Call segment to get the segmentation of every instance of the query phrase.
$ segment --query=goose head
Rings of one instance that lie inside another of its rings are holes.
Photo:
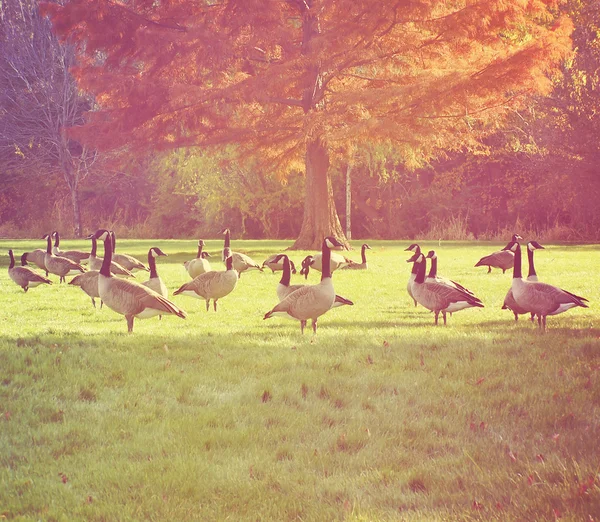
[[[324,244],[331,250],[341,250],[345,247],[344,246],[336,237],[332,236],[328,236],[324,238]]]
[[[426,256],[426,258],[434,259],[437,258],[437,255],[435,251],[434,250],[430,250]]]
[[[419,252],[415,252],[413,256],[407,260],[405,261],[408,263],[412,263],[416,262],[418,258],[421,253]]]
[[[519,234],[513,234],[511,241],[512,242],[516,242],[523,239]]]
[[[514,253],[516,252],[519,245],[518,241],[512,241],[501,250],[511,251]]]
[[[168,254],[164,253],[160,248],[156,247],[152,247],[149,251],[150,255],[155,258],[159,256],[168,256]]]
[[[104,229],[98,229],[97,231],[89,236],[88,239],[94,239],[98,240],[105,241],[112,238],[111,234],[108,230]]]
[[[26,252],[22,254],[21,259],[21,266],[27,266],[27,259],[28,253]]]
[[[411,251],[416,253],[420,253],[421,250],[418,244],[414,243],[405,249],[405,251]]]

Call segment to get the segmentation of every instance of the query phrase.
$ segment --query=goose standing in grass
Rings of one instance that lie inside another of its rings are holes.
[[[222,233],[225,235],[223,252],[222,253],[222,260],[225,264],[229,257],[233,257],[233,268],[237,271],[240,277],[242,272],[255,269],[263,272],[263,268],[259,265],[247,255],[237,252],[233,252],[230,247],[230,232],[229,228],[225,228]]]
[[[316,335],[318,318],[332,308],[335,301],[336,294],[333,286],[331,265],[330,261],[332,248],[343,249],[342,243],[333,236],[329,236],[323,239],[321,257],[323,264],[321,282],[316,285],[307,285],[293,292],[279,303],[272,310],[265,314],[264,319],[268,319],[275,316],[282,316],[295,319],[300,321],[301,330],[303,334],[308,319],[312,319],[312,329]]]
[[[196,298],[205,300],[206,304],[206,310],[209,310],[210,299],[213,300],[214,311],[217,312],[217,300],[231,293],[236,287],[239,277],[238,273],[233,266],[233,256],[229,256],[226,260],[226,271],[213,271],[202,274],[191,281],[183,285],[172,294],[175,295],[185,295]]]
[[[87,252],[77,250],[63,251],[60,250],[60,235],[58,231],[53,231],[52,236],[54,239],[54,245],[52,249],[53,254],[57,256],[64,257],[73,261],[81,264],[88,261],[89,253]]]
[[[28,253],[24,253],[21,258],[22,266],[15,266],[14,254],[12,249],[8,251],[10,262],[8,269],[8,273],[11,280],[12,280],[26,292],[31,288],[44,284],[52,284],[51,280],[38,274],[25,265],[28,263],[26,261]]]
[[[112,239],[109,231],[100,228],[92,237],[97,240],[102,240],[104,244],[104,257],[98,278],[98,289],[100,298],[113,311],[125,316],[129,333],[133,331],[134,318],[149,318],[157,315],[172,314],[184,319],[188,315],[173,303],[146,286],[136,282],[115,277],[110,270],[112,259]]]
[[[46,249],[36,249],[26,253],[27,255],[26,259],[30,262],[34,263],[37,267],[45,272],[47,278],[49,273],[45,266],[45,259]],[[49,234],[45,234],[41,239],[46,240]]]
[[[412,289],[413,295],[419,304],[435,313],[435,325],[437,325],[440,312],[442,313],[444,324],[445,326],[447,321],[446,314],[472,307],[484,307],[481,301],[476,297],[456,288],[440,283],[434,281],[430,282],[425,282],[426,262],[426,258],[421,252],[417,258],[418,271]]]
[[[89,255],[89,266],[90,270],[97,271],[101,269],[103,262],[103,258],[97,257],[97,241],[93,234],[92,234],[86,238],[92,240],[92,244],[91,251]],[[112,274],[119,276],[127,277],[131,277],[135,278],[135,275],[127,269],[126,269],[116,262],[111,260],[110,265],[110,269]]]
[[[404,250],[406,251],[413,252],[413,256],[407,260],[407,263],[413,263],[412,269],[407,283],[407,292],[414,302],[415,308],[417,305],[417,300],[413,297],[412,287],[414,283],[418,269],[417,261],[418,257],[421,252],[420,245],[414,243]]]
[[[426,282],[435,282],[443,284],[455,288],[464,292],[474,297],[474,293],[460,284],[454,281],[441,276],[437,276],[437,256],[436,251],[432,250],[428,252],[426,258],[431,259],[431,264],[430,271],[426,278]]]
[[[86,271],[86,270],[82,265],[64,257],[57,256],[52,253],[52,243],[51,236],[47,234],[47,248],[44,260],[44,265],[49,272],[59,276],[59,282],[63,282],[66,281],[66,276],[73,276]]]
[[[341,267],[342,269],[347,270],[364,270],[368,269],[368,267],[365,250],[367,249],[371,250],[371,247],[366,243],[361,246],[361,264],[354,261],[350,260],[350,263],[346,265]]]
[[[271,269],[273,274],[275,271],[279,271],[284,270],[284,266],[283,259],[284,254],[276,254],[271,256],[264,261],[262,266],[263,268],[267,267]],[[297,273],[295,265],[293,261],[289,260],[292,275]]]
[[[163,297],[168,299],[168,290],[162,279],[158,275],[156,267],[156,256],[168,256],[159,247],[151,247],[148,252],[148,264],[150,268],[150,279],[142,284],[153,290]],[[159,315],[159,319],[162,319],[162,315]]]
[[[513,267],[514,261],[514,255],[512,251],[504,249],[496,251],[489,255],[483,257],[476,263],[475,267],[484,266],[488,266],[488,273],[491,273],[492,267],[502,269],[503,273],[507,270]],[[515,241],[522,239],[518,234],[513,234],[510,244]]]
[[[111,230],[112,252],[112,259],[114,263],[116,263],[127,270],[131,272],[135,270],[149,271],[149,269],[140,261],[134,257],[126,254],[120,254],[116,253],[116,234]]]
[[[295,291],[307,285],[300,284],[290,285],[291,273],[291,262],[286,254],[279,254],[280,259],[276,259],[277,264],[282,260],[283,271],[281,279],[277,286],[277,295],[280,301],[281,301]],[[334,303],[331,308],[334,308],[345,305],[353,306],[353,302],[336,294]]]
[[[96,308],[95,298],[100,298],[98,287],[99,270],[91,270],[85,273],[75,276],[68,284],[79,287],[91,298],[94,308]],[[104,303],[100,300],[100,309]]]
[[[536,273],[534,265],[534,250],[539,249],[544,249],[544,247],[536,241],[531,241],[527,243],[528,251],[528,259],[529,269],[527,281],[538,281],[537,273]],[[508,309],[512,311],[517,322],[519,315],[529,313],[529,311],[522,308],[515,301],[511,286],[506,296],[503,304],[502,309]],[[535,321],[535,314],[531,312],[531,321]]]
[[[192,279],[206,272],[210,272],[212,269],[209,262],[207,258],[211,255],[203,251],[203,247],[205,246],[205,242],[201,238],[198,242],[198,246],[197,255],[194,259],[184,262],[184,266]]]
[[[564,312],[574,307],[588,308],[587,299],[546,283],[534,281],[527,281],[522,279],[522,272],[521,249],[518,241],[513,241],[504,248],[514,253],[513,279],[511,287],[516,304],[521,308],[536,315],[538,319],[538,325],[544,332],[546,328],[546,319],[548,315],[556,315]]]

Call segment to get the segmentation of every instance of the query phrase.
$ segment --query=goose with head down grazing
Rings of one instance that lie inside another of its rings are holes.
[[[196,258],[188,261],[184,262],[184,266],[192,279],[204,273],[212,270],[211,266],[207,258],[210,257],[210,253],[202,251],[205,243],[201,238],[198,242],[198,249]]]
[[[225,228],[222,232],[225,236],[224,243],[224,247],[222,253],[222,260],[225,264],[228,258],[232,256],[233,262],[233,267],[237,272],[240,277],[242,272],[255,269],[263,272],[263,268],[247,255],[242,253],[232,251],[230,245],[230,232],[229,228]]]
[[[131,272],[137,270],[146,271],[150,270],[140,261],[134,257],[127,254],[116,253],[116,235],[114,231],[111,231],[112,249],[112,261],[127,270]]]
[[[110,267],[112,260],[112,239],[108,230],[100,229],[93,234],[94,239],[104,241],[104,257],[98,278],[98,289],[100,298],[110,309],[124,316],[127,320],[128,332],[133,332],[134,318],[147,318],[159,315],[172,314],[184,319],[188,315],[173,303],[148,287],[136,282],[115,277],[111,272]]]
[[[98,284],[99,270],[91,270],[82,274],[75,276],[68,284],[79,287],[91,298],[94,308],[96,308],[95,298],[99,298]],[[102,308],[103,303],[101,300],[100,304],[100,308]]]
[[[54,245],[52,251],[54,255],[64,257],[78,263],[82,264],[88,261],[89,253],[87,252],[76,250],[64,251],[60,250],[60,235],[58,231],[52,232],[52,237],[54,237]]]
[[[29,288],[33,288],[42,284],[47,284],[51,285],[52,281],[49,279],[40,275],[27,266],[27,261],[26,261],[28,253],[24,253],[21,258],[22,266],[15,266],[15,261],[12,249],[8,251],[10,262],[8,269],[9,278],[25,291],[26,293]]]
[[[484,266],[488,266],[488,273],[491,273],[492,267],[502,269],[503,273],[507,270],[513,267],[514,259],[514,255],[512,251],[504,249],[496,251],[489,255],[483,257],[476,263],[475,267]],[[514,234],[509,245],[513,242],[522,239],[518,234]]]
[[[308,319],[312,319],[312,329],[316,335],[318,318],[332,308],[335,301],[336,295],[332,281],[332,272],[330,258],[332,248],[343,249],[343,244],[333,236],[329,236],[323,239],[321,256],[323,263],[321,282],[316,285],[310,285],[304,286],[291,293],[271,310],[265,314],[264,319],[268,319],[277,316],[292,318],[300,321],[301,330],[303,334]]]
[[[209,310],[210,300],[213,300],[214,311],[217,312],[217,300],[231,293],[236,287],[239,277],[238,273],[233,267],[233,256],[229,256],[226,261],[226,271],[213,271],[207,272],[198,276],[191,281],[183,285],[172,294],[175,295],[184,295],[200,299],[204,299],[206,303],[206,310]]]
[[[587,299],[552,285],[537,281],[527,281],[522,279],[522,272],[521,249],[518,241],[513,241],[504,248],[514,253],[513,279],[511,287],[516,304],[526,311],[537,315],[539,328],[546,331],[546,319],[548,315],[556,315],[564,312],[574,307],[588,308]]]
[[[97,257],[97,241],[93,233],[86,238],[92,240],[92,245],[91,250],[89,256],[89,266],[90,270],[97,271],[101,269],[103,262],[103,258]],[[110,266],[110,270],[114,275],[126,277],[131,277],[135,278],[135,275],[127,269],[122,266],[111,259]]]
[[[85,272],[86,270],[82,265],[64,257],[57,256],[52,253],[52,243],[51,236],[47,234],[47,248],[44,260],[44,265],[49,272],[59,276],[59,282],[65,281],[66,276],[73,276]]]
[[[528,257],[529,269],[527,281],[538,281],[537,273],[536,273],[534,265],[534,250],[539,249],[544,249],[544,247],[536,241],[531,241],[527,243],[528,251]],[[515,321],[518,321],[518,316],[523,314],[530,313],[530,312],[519,306],[516,302],[513,295],[512,288],[510,288],[505,298],[502,309],[508,309],[512,311],[514,315]],[[531,322],[535,321],[535,314],[531,312]]]

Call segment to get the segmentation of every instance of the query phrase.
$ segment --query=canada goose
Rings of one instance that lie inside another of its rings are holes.
[[[131,272],[135,270],[149,271],[149,269],[140,261],[134,257],[126,254],[120,254],[116,253],[116,234],[111,230],[112,246],[112,260],[119,265]]]
[[[475,267],[482,266],[488,266],[488,273],[490,273],[493,267],[502,269],[503,273],[507,270],[513,267],[514,259],[514,255],[512,251],[504,249],[496,251],[489,255],[483,257],[476,263]],[[514,234],[509,244],[522,238],[518,234]]]
[[[104,241],[104,257],[98,278],[98,292],[101,299],[109,308],[118,313],[125,316],[129,333],[133,331],[134,318],[147,318],[163,314],[173,314],[183,319],[188,315],[173,303],[146,286],[133,281],[114,277],[110,269],[112,258],[112,239],[109,231],[100,228],[93,235],[94,239]]]
[[[148,264],[150,268],[150,279],[142,284],[153,290],[166,299],[168,296],[168,290],[162,279],[158,275],[156,267],[156,256],[169,256],[157,247],[151,247],[148,252]],[[162,319],[162,315],[159,315],[159,319]]]
[[[414,253],[412,257],[406,261],[409,263],[414,263],[407,283],[407,292],[414,302],[415,307],[417,306],[417,302],[413,295],[412,288],[413,284],[415,280],[418,269],[417,261],[418,257],[421,252],[420,246],[414,243],[404,250],[409,251]]]
[[[226,261],[226,271],[213,271],[202,274],[182,286],[172,294],[177,295],[181,294],[200,299],[204,299],[206,303],[206,309],[208,312],[210,300],[213,300],[214,311],[217,312],[217,300],[231,293],[236,287],[239,277],[238,273],[233,267],[233,257],[229,256]]]
[[[353,261],[346,257],[339,254],[330,252],[330,269],[332,273],[338,269],[346,266],[351,264]],[[303,261],[309,264],[307,265],[311,268],[322,272],[322,253],[318,253],[311,256],[307,256]],[[309,272],[305,272],[305,276],[307,276]]]
[[[342,243],[333,236],[329,236],[323,239],[321,256],[323,267],[320,284],[305,286],[293,292],[279,303],[270,311],[265,314],[264,319],[268,319],[275,316],[282,316],[299,320],[302,334],[308,318],[312,320],[312,329],[316,335],[318,318],[332,308],[336,296],[332,280],[332,272],[330,258],[332,248],[342,249]]]
[[[82,265],[64,257],[57,256],[52,253],[52,243],[51,236],[47,234],[47,248],[44,260],[45,267],[49,272],[59,276],[59,282],[66,281],[65,277],[85,272],[86,270]]]
[[[222,258],[224,264],[230,255],[233,259],[233,267],[241,277],[241,273],[247,270],[251,270],[256,269],[263,272],[263,268],[258,265],[255,261],[245,254],[232,251],[230,247],[230,230],[226,227],[222,232],[225,236]]]
[[[103,262],[103,258],[97,257],[97,241],[93,234],[92,234],[86,238],[92,240],[92,244],[91,251],[89,255],[89,266],[90,270],[100,271]],[[135,278],[135,275],[130,271],[114,261],[111,261],[110,266],[111,273],[118,276],[132,277]]]
[[[71,285],[78,286],[91,298],[94,308],[96,308],[95,298],[100,298],[98,287],[99,270],[91,270],[90,271],[76,276],[68,283]],[[100,308],[102,308],[103,303],[101,299],[100,304]]]
[[[546,283],[534,281],[526,281],[522,279],[521,252],[519,241],[513,241],[504,248],[514,253],[514,261],[512,286],[513,296],[518,306],[527,311],[535,314],[538,318],[538,325],[544,332],[546,328],[546,319],[548,315],[556,315],[576,306],[588,308],[587,299]]]
[[[45,266],[45,259],[46,249],[36,249],[30,252],[27,252],[27,260],[35,264],[39,268],[44,271],[47,278],[49,273]],[[49,234],[45,234],[41,239],[46,240]]]
[[[26,266],[27,253],[24,253],[21,258],[22,266],[15,266],[13,251],[9,250],[8,252],[10,259],[8,270],[9,277],[26,292],[31,288],[35,287],[41,284],[52,284],[51,280],[38,274],[28,267]]]
[[[198,249],[196,258],[183,263],[188,273],[192,279],[204,273],[212,270],[209,262],[207,258],[211,256],[207,252],[203,252],[203,248],[205,243],[201,238],[198,242]]]
[[[282,259],[283,273],[281,279],[277,287],[277,295],[280,301],[284,299],[293,292],[305,286],[301,284],[294,285],[290,285],[291,267],[291,262],[286,254],[279,254],[274,262],[279,264]],[[345,305],[353,306],[353,302],[336,294],[334,303],[331,308],[334,308]]]
[[[531,241],[527,243],[528,251],[528,257],[529,271],[527,281],[539,281],[534,266],[534,249],[543,249],[545,248],[536,241]],[[530,312],[520,307],[515,301],[511,286],[506,296],[503,304],[502,309],[508,309],[512,311],[517,322],[518,320],[518,315]],[[535,318],[535,314],[531,312],[531,321],[533,322]]]
[[[432,250],[428,252],[426,258],[431,259],[431,265],[429,274],[427,275],[426,282],[435,282],[439,283],[444,284],[451,287],[456,288],[472,296],[476,299],[473,292],[469,290],[460,284],[456,282],[441,276],[437,276],[437,256],[436,251]]]
[[[484,307],[481,301],[477,298],[459,289],[435,281],[431,282],[425,282],[426,262],[426,257],[420,252],[417,259],[418,271],[412,289],[413,295],[419,304],[435,313],[435,323],[437,326],[439,313],[443,314],[444,325],[446,325],[446,314],[456,312],[463,309],[471,307]]]
[[[284,267],[282,259],[284,254],[275,254],[266,259],[263,263],[262,268],[267,267],[271,269],[273,273],[284,269]],[[293,261],[289,260],[292,275],[297,273],[295,265]]]
[[[60,236],[58,231],[54,231],[51,236],[54,237],[54,245],[52,249],[52,252],[54,255],[64,257],[73,261],[81,264],[88,261],[89,253],[77,250],[63,251],[60,250]]]
[[[361,248],[361,256],[362,262],[360,263],[350,260],[350,263],[346,265],[341,267],[342,269],[347,270],[347,269],[354,270],[364,270],[368,269],[368,266],[366,258],[365,250],[368,249],[370,250],[371,248],[368,244],[364,243]]]

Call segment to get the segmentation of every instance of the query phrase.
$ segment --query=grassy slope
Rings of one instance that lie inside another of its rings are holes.
[[[548,319],[549,333],[540,336],[523,317],[515,326],[511,313],[500,309],[511,275],[472,266],[499,245],[483,243],[422,244],[438,251],[440,273],[464,283],[486,303],[486,309],[472,309],[453,314],[447,327],[433,327],[433,315],[412,306],[405,289],[409,271],[404,243],[372,242],[367,273],[335,272],[336,292],[355,301],[355,307],[335,309],[321,319],[317,339],[300,335],[298,322],[261,318],[276,302],[277,274],[245,273],[234,293],[220,301],[219,313],[205,312],[203,302],[180,296],[174,298],[189,314],[188,319],[136,320],[134,335],[127,335],[125,319],[109,310],[94,310],[88,297],[76,288],[60,285],[31,289],[26,295],[8,279],[6,248],[18,252],[40,246],[39,242],[1,241],[2,267],[0,274],[0,517],[53,520],[555,520],[597,520],[600,515],[600,347],[596,300],[600,279],[596,272],[598,246],[552,247],[535,255],[540,278],[590,298],[590,310],[577,309]],[[159,271],[171,292],[188,279],[181,263],[195,253],[194,241],[120,241],[119,250],[143,257],[149,246],[158,245],[171,257],[159,259]],[[261,260],[284,246],[281,242],[234,241],[234,248]],[[208,252],[217,252],[223,243],[209,240]],[[67,242],[63,247],[84,248],[85,242]]]

